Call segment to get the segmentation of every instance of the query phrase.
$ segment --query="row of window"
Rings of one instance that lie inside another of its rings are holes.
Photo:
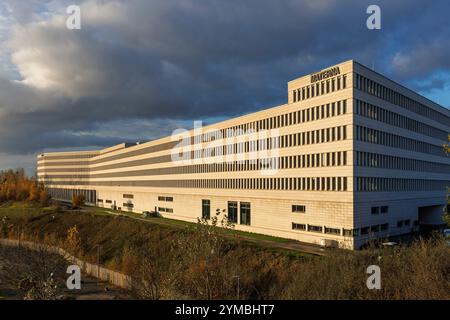
[[[158,201],[173,202],[173,197],[165,196],[158,196]]]
[[[341,151],[339,152],[333,152],[277,157],[261,159],[254,159],[230,162],[231,163],[222,163],[202,164],[182,166],[128,171],[113,173],[84,175],[83,178],[99,178],[128,177],[137,176],[160,175],[181,174],[204,173],[229,172],[244,171],[251,171],[273,169],[311,168],[318,167],[347,166],[347,151]],[[47,175],[44,179],[61,179],[74,178],[72,175]],[[163,202],[168,200],[159,200]]]
[[[221,156],[225,154],[237,154],[241,153],[290,147],[314,144],[339,141],[347,139],[347,126],[337,126],[339,127],[326,128],[310,131],[263,139],[239,143],[218,147],[205,149],[201,150],[191,151],[192,158],[196,159],[207,158],[215,156]],[[66,175],[62,176],[54,175],[45,175],[40,177],[40,180],[60,178],[82,179],[105,176],[102,174],[95,175],[93,174],[89,176],[83,175]]]
[[[347,100],[343,100],[326,104],[292,112],[235,126],[229,128],[203,133],[203,134],[191,137],[191,145],[198,143],[216,140],[218,133],[220,137],[225,138],[242,135],[251,130],[256,131],[273,129],[321,119],[336,116],[347,113]],[[157,146],[151,146],[152,151],[159,151],[169,149],[174,146],[171,144],[163,143],[164,148],[162,149]],[[141,154],[140,149],[132,154],[126,154],[123,156],[131,156],[135,154]],[[53,165],[74,165],[74,163],[56,163]],[[78,165],[89,165],[91,162],[77,162]],[[90,171],[87,167],[85,170]],[[38,170],[40,166],[38,163]]]
[[[239,125],[224,129],[213,130],[191,137],[190,145],[217,140],[220,138],[228,138],[235,137],[246,134],[250,132],[258,132],[261,130],[267,130],[274,129],[322,119],[341,115],[347,113],[347,100],[342,100],[333,102],[283,114]]]
[[[187,188],[201,188],[234,189],[245,189],[268,190],[289,190],[312,191],[347,191],[347,177],[304,177],[302,178],[260,178],[238,179],[216,179],[194,180],[182,180],[181,183],[182,187]]]
[[[445,154],[443,150],[442,146],[435,145],[401,136],[396,135],[382,131],[365,127],[359,126],[355,126],[356,136],[356,140],[387,146],[394,148],[402,149],[417,152],[431,154],[445,157]]]
[[[360,90],[375,96],[391,103],[402,107],[416,113],[434,120],[447,126],[450,126],[450,118],[444,114],[434,110],[426,106],[421,103],[410,98],[380,84],[357,73],[355,75],[355,87]]]
[[[432,172],[442,173],[445,172],[450,172],[450,165],[439,163],[420,160],[406,158],[381,154],[357,151],[355,158],[355,165],[362,167],[369,167],[389,169],[402,170],[409,171]]]
[[[343,235],[347,237],[353,237],[361,235],[367,235],[379,232],[383,232],[388,230],[389,228],[389,224],[387,223],[382,223],[384,224],[380,224],[368,226],[363,227],[359,229],[358,228],[354,229],[343,229]],[[402,228],[404,226],[410,226],[411,222],[409,219],[407,220],[401,220],[397,222],[397,226],[398,228]],[[420,221],[416,220],[413,222],[414,226],[418,226]]]
[[[165,174],[174,173],[184,174],[191,173],[224,172],[246,171],[259,170],[267,168],[280,169],[304,168],[317,167],[342,166],[347,165],[347,151],[341,151],[339,152],[334,152],[320,153],[278,157],[276,158],[254,159],[240,161],[236,161],[229,163],[225,163],[203,164],[170,168],[164,169]]]
[[[411,179],[393,178],[366,177],[356,177],[356,191],[364,192],[393,191],[424,191],[445,190],[450,181],[440,180]]]
[[[418,121],[393,112],[389,111],[377,106],[358,100],[356,100],[356,106],[355,113],[362,116],[398,127],[419,133],[432,137],[443,140],[447,140],[447,132],[428,125]]]
[[[43,154],[39,155],[37,161],[38,163],[47,160],[64,160],[83,159],[89,159],[98,156],[98,152],[96,152],[92,154],[82,154],[64,155],[60,155],[54,154],[56,155],[51,155]]]
[[[362,235],[367,235],[370,233],[375,233],[388,230],[389,226],[388,222],[383,224],[375,225],[370,226],[362,227],[360,233]]]
[[[389,210],[389,207],[387,206],[382,206],[380,207],[371,207],[371,213],[372,215],[376,215],[381,213],[382,214],[387,214]]]
[[[113,181],[109,180],[103,181],[92,181],[88,182],[82,181],[58,181],[58,185],[75,186],[85,185],[127,187],[144,187],[167,188],[190,188],[213,189],[246,189],[269,190],[290,190],[313,191],[347,191],[347,177],[310,177],[296,178],[258,178],[236,179],[206,179],[184,180],[129,180]]]
[[[339,76],[309,85],[303,87],[299,89],[293,90],[293,102],[301,101],[333,92],[346,88],[347,76],[343,75],[344,76]]]
[[[342,235],[348,237],[352,237],[360,235],[366,235],[370,233],[374,233],[388,230],[389,226],[388,222],[383,224],[374,225],[367,227],[362,227],[361,229],[355,228],[357,229],[342,229]],[[292,223],[292,230],[308,231],[312,232],[330,234],[339,236],[341,235],[341,229],[328,227],[317,226],[306,224]]]
[[[173,211],[174,213],[173,208],[158,207],[158,212],[173,213]]]
[[[71,167],[69,168],[63,168],[65,169],[57,168],[53,168],[39,169],[38,167],[37,174],[37,175],[39,178],[51,172],[58,172],[62,171],[69,172],[76,172],[72,175],[77,176],[83,176],[83,173],[87,173],[91,171],[89,167],[84,167],[86,168],[80,167]]]
[[[308,224],[292,223],[292,230],[306,231],[318,233],[322,233],[336,235],[341,235],[341,229],[337,228],[326,227],[313,225]]]
[[[199,159],[234,154],[238,154],[283,148],[306,145],[331,142],[345,140],[347,139],[347,126],[339,126],[337,127],[326,128],[303,132],[255,140],[202,149],[191,151],[191,155],[190,159]]]
[[[258,131],[263,130],[274,129],[285,126],[322,119],[347,113],[347,101],[343,100],[289,113],[236,126],[226,129],[219,130],[223,137],[230,137],[237,136],[233,133],[243,134],[251,129]],[[266,150],[272,146],[281,146],[281,148],[296,145],[300,145],[314,143],[314,137],[309,138],[312,142],[305,141],[311,133],[307,133],[298,134],[296,138],[294,135],[277,137],[277,141],[267,139],[247,142],[239,144],[231,144],[224,146],[212,148],[216,150],[211,150],[192,152],[192,158],[200,158],[201,153],[213,155],[228,154],[262,150]],[[328,128],[322,135],[321,142],[326,142],[340,140],[337,136],[341,133],[334,130],[338,128]],[[201,135],[195,136],[191,138],[193,144],[203,141],[212,141],[217,135],[213,132],[208,132]],[[74,165],[74,163],[56,163],[53,165]],[[88,172],[90,168],[80,169],[76,171],[84,171]],[[293,142],[298,138],[299,142]],[[300,140],[302,136],[305,140]],[[89,161],[84,164],[88,165]],[[173,147],[169,145],[167,148]]]
[[[123,198],[130,199],[134,199],[134,195],[132,194],[123,194]]]
[[[251,204],[248,202],[240,202],[240,214],[238,218],[238,201],[228,201],[227,209],[228,209],[227,213],[228,221],[235,224],[247,225],[251,225]],[[211,215],[211,201],[208,199],[202,199],[202,218],[208,220],[210,219]]]
[[[51,197],[55,199],[67,201],[72,201],[73,197],[75,196],[82,195],[84,196],[87,203],[91,203],[95,204],[97,201],[97,192],[94,190],[89,190],[69,189],[53,188],[49,188],[48,191]]]

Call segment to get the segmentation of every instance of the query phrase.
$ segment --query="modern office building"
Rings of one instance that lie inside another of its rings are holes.
[[[55,199],[70,200],[73,194],[84,193],[89,204],[133,212],[158,211],[162,216],[194,222],[200,217],[211,217],[218,211],[234,223],[236,229],[298,240],[311,243],[336,245],[357,249],[369,239],[409,233],[422,225],[439,224],[446,201],[446,187],[450,185],[450,158],[442,151],[450,129],[450,111],[354,61],[347,61],[329,68],[288,82],[288,100],[286,104],[189,131],[181,131],[164,138],[140,144],[121,144],[104,150],[92,151],[45,153],[37,157],[38,178],[46,184]]]

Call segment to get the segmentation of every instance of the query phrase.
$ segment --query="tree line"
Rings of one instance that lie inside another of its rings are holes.
[[[37,203],[43,206],[49,206],[51,198],[43,183],[39,183],[35,177],[28,177],[23,168],[14,170],[10,169],[11,170],[0,171],[0,204],[9,201],[20,201]]]

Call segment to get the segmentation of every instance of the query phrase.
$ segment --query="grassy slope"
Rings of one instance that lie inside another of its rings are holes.
[[[185,228],[193,225],[194,223],[178,220],[167,218],[145,218],[141,215],[136,213],[122,211],[120,215],[127,217],[129,217],[150,223],[158,224],[163,225],[175,227],[180,227]],[[290,240],[283,238],[275,237],[267,235],[246,232],[238,230],[221,229],[220,231],[225,235],[233,235],[240,236],[243,238],[258,240],[265,240],[278,243],[288,243]],[[92,207],[87,209],[97,215],[118,215],[117,211],[112,210],[107,208],[96,207]]]
[[[42,208],[24,203],[16,203],[0,206],[0,219],[8,216],[8,235],[17,239],[19,232],[28,237],[33,236],[44,237],[53,241],[66,239],[68,229],[76,225],[79,233],[83,255],[91,262],[96,262],[97,256],[97,246],[101,246],[101,253],[102,263],[114,267],[117,258],[128,248],[144,248],[154,245],[162,240],[170,242],[177,241],[181,232],[185,232],[195,224],[178,220],[157,218],[142,218],[138,220],[128,217],[141,218],[138,215],[124,212],[119,215],[115,212],[102,208],[87,208],[80,211],[71,211],[57,212],[55,208]],[[230,242],[245,242],[245,246],[260,250],[254,241],[246,241],[246,239],[272,241],[276,243],[283,243],[289,241],[285,239],[233,230],[219,230]],[[310,254],[281,249],[264,247],[266,252],[276,255],[280,253],[294,257],[310,257]]]

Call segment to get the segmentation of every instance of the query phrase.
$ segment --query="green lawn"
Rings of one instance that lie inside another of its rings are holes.
[[[20,202],[16,202],[12,203],[9,202],[0,206],[0,221],[3,217],[7,217],[10,219],[25,219],[23,218],[29,219],[44,214],[55,213],[57,208],[53,207],[42,208],[32,204]]]
[[[87,210],[92,212],[98,215],[121,215],[151,223],[161,224],[178,227],[186,227],[194,225],[196,223],[172,219],[164,217],[165,218],[159,217],[158,218],[152,217],[145,218],[143,215],[137,213],[122,211],[118,212],[111,209],[99,207],[86,207]],[[292,240],[272,236],[248,232],[237,230],[223,229],[219,230],[225,235],[236,235],[240,237],[252,239],[257,240],[262,240],[275,242],[280,243],[286,243]]]

